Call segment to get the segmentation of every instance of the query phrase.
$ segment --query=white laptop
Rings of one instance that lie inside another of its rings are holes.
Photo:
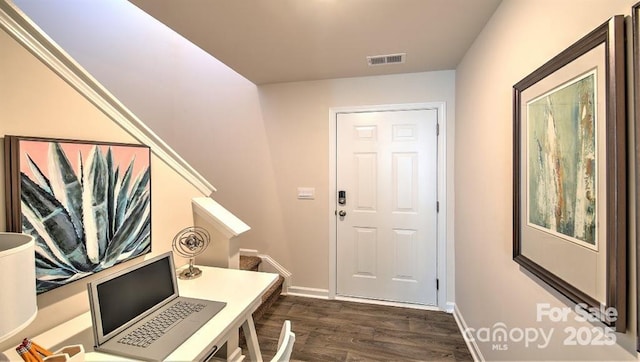
[[[179,296],[172,251],[168,252],[97,280],[87,283],[96,351],[142,360],[160,361],[164,359],[216,314],[225,307],[226,303]]]

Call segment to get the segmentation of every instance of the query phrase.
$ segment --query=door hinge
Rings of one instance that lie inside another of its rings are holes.
[[[436,135],[439,136],[439,123],[437,123],[436,126]]]
[[[439,212],[439,202],[440,201],[436,202],[436,211]]]
[[[436,289],[439,290],[439,279],[436,279]]]

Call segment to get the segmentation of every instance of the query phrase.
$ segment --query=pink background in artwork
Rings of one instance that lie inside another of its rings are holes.
[[[114,169],[120,166],[119,176],[121,179],[134,156],[135,158],[132,181],[135,180],[139,173],[149,166],[148,148],[113,145],[111,145],[114,162]],[[33,180],[33,175],[28,164],[27,154],[38,166],[43,174],[48,177],[48,173],[47,164],[49,148],[49,141],[38,141],[20,140],[20,163],[21,171],[25,173]],[[67,143],[61,142],[60,144],[76,173],[80,178],[78,160],[78,152],[82,152],[83,163],[85,166],[91,149],[95,145],[76,143]],[[109,145],[98,145],[105,155]]]

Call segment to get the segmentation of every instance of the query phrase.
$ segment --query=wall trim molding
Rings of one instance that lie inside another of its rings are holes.
[[[453,314],[455,311],[456,304],[452,302],[447,302],[445,312],[450,313],[448,314]]]
[[[321,299],[329,299],[329,290],[325,289],[312,288],[295,286],[290,286],[288,289],[288,295],[298,296],[303,297]]]
[[[280,275],[284,278],[283,288],[282,290],[283,294],[289,294],[289,290],[291,286],[292,273],[288,271],[288,270],[269,255],[263,254],[259,254],[258,250],[250,249],[241,249],[239,250],[239,254],[243,256],[256,256],[261,258],[262,262],[259,267],[260,271],[276,273]]]
[[[339,296],[331,296],[328,289],[313,288],[297,286],[290,286],[288,289],[288,295],[311,298],[330,300],[334,300],[350,302],[366,304],[373,304],[377,305],[398,307],[421,310],[434,311],[443,311],[439,307],[433,306],[396,302],[380,300],[358,298]],[[452,311],[446,310],[444,312],[452,313]]]
[[[288,294],[291,283],[292,275],[290,272],[269,255],[259,254],[258,257],[262,258],[261,270],[269,272],[275,272],[279,274],[284,278],[283,289],[283,294]]]
[[[258,251],[254,249],[248,249],[240,248],[239,251],[240,255],[245,256],[258,256]]]
[[[417,304],[388,301],[383,300],[367,299],[353,297],[335,296],[335,300],[351,302],[366,304],[371,304],[384,306],[399,307],[403,308],[420,310],[433,311],[442,311],[438,306],[434,306]]]
[[[0,0],[0,27],[77,91],[123,129],[138,141],[150,147],[154,154],[206,196],[210,196],[216,189],[201,175],[138,118],[47,35],[13,3],[9,0]]]
[[[480,361],[484,362],[485,360],[475,340],[468,340],[465,336],[465,331],[469,328],[464,319],[460,311],[455,303],[451,303],[453,304],[453,314],[454,318],[472,356],[476,362],[480,362]]]

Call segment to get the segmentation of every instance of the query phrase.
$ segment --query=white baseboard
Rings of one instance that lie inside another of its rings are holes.
[[[329,291],[325,289],[312,288],[295,286],[290,286],[288,290],[288,295],[311,298],[322,299],[333,299],[342,301],[390,306],[423,310],[436,311],[441,311],[440,307],[434,306],[412,304],[370,299],[359,298],[340,296],[330,297]]]
[[[265,254],[260,254],[257,250],[251,249],[243,249],[241,248],[238,253],[243,256],[256,256],[261,258],[262,262],[259,267],[260,271],[277,273],[283,276],[285,280],[282,289],[282,293],[286,295],[323,299],[330,299],[330,295],[329,290],[325,289],[314,288],[295,286],[291,285],[292,274],[285,268],[270,256]],[[376,304],[380,305],[393,306],[424,310],[441,311],[442,309],[437,306],[430,306],[369,299],[355,298],[340,296],[335,296],[336,300],[350,301],[355,302]],[[448,302],[444,311],[448,313],[453,313],[455,308],[455,303]]]
[[[450,314],[453,314],[455,310],[456,304],[452,302],[448,302],[446,303],[445,312],[446,312]]]
[[[438,306],[422,305],[418,304],[406,303],[390,301],[371,299],[342,296],[335,296],[335,300],[368,304],[372,304],[385,306],[400,307],[404,308],[413,309],[432,311],[442,311]]]
[[[292,273],[290,272],[275,260],[271,256],[263,254],[259,254],[257,250],[251,249],[240,249],[239,251],[240,255],[245,256],[256,256],[261,258],[262,262],[259,267],[259,271],[275,273],[279,274],[285,279],[283,284],[282,291],[283,294],[287,294],[290,287],[291,281]]]
[[[323,299],[328,299],[329,293],[328,289],[322,289],[302,287],[290,286],[288,289],[288,295],[298,296],[305,297]]]
[[[455,303],[450,303],[454,305],[453,306],[453,314],[454,318],[471,354],[474,359],[474,361],[479,362],[481,361],[484,362],[485,360],[475,340],[469,341],[465,336],[465,331],[469,328],[465,321],[460,311]]]
[[[260,270],[267,272],[274,272],[280,274],[284,279],[282,290],[282,294],[287,294],[290,287],[291,281],[292,273],[290,272],[280,264],[268,255],[258,254],[257,256],[261,258],[262,262],[260,265]]]

